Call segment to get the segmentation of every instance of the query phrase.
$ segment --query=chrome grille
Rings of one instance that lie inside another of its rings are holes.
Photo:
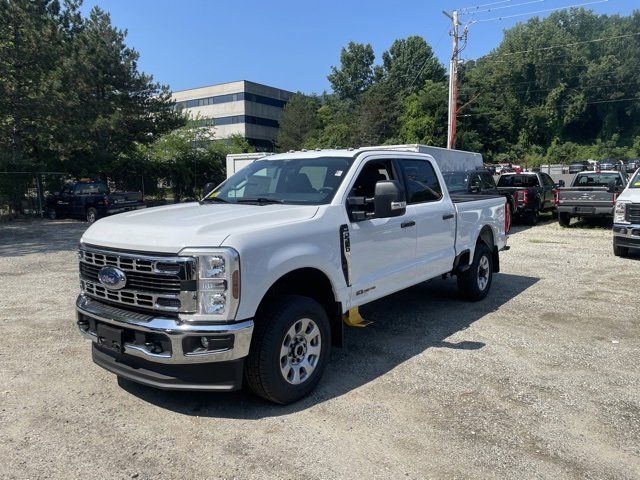
[[[165,257],[97,249],[92,247],[81,246],[79,253],[81,287],[84,294],[96,299],[118,304],[134,306],[140,308],[168,312],[180,312],[191,313],[197,310],[196,276],[197,272],[196,258],[190,257]],[[106,266],[116,267],[125,272],[127,279],[124,289],[118,290],[107,289],[100,281],[98,277],[100,270]]]
[[[640,224],[640,204],[627,204],[626,207],[625,220],[633,224]]]

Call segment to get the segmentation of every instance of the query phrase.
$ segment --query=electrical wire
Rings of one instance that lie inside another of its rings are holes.
[[[469,23],[477,23],[493,21],[498,20],[502,20],[519,17],[521,16],[532,15],[554,11],[563,10],[571,8],[575,8],[590,5],[609,2],[606,0],[597,0],[595,1],[589,2],[561,7],[546,9],[535,11],[523,13],[485,19],[474,20]]]

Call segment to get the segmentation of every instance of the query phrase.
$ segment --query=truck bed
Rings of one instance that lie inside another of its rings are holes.
[[[490,199],[504,199],[504,196],[500,195],[487,194],[483,194],[451,194],[450,197],[453,203],[462,203]]]

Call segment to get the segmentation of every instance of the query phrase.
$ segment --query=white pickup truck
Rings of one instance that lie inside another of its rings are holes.
[[[613,245],[614,255],[623,257],[629,255],[629,249],[640,250],[640,169],[638,169],[632,177],[624,190],[618,197],[614,208]]]
[[[434,158],[423,153],[363,149],[300,152],[273,155],[252,163],[209,192],[202,201],[147,209],[100,219],[83,234],[79,252],[81,293],[77,300],[77,323],[81,334],[92,340],[92,358],[99,365],[121,377],[159,388],[193,390],[235,390],[245,382],[257,394],[276,403],[290,403],[310,392],[319,381],[328,362],[331,346],[341,346],[344,323],[358,322],[357,307],[434,277],[455,275],[462,294],[471,301],[482,300],[490,290],[493,273],[499,271],[499,251],[507,248],[505,197],[450,196]]]

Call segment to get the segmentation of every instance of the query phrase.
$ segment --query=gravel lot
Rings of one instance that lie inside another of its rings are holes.
[[[320,388],[309,398],[288,407],[270,405],[244,392],[228,394],[201,394],[159,391],[122,381],[91,363],[89,344],[76,333],[73,306],[78,287],[75,247],[86,224],[74,221],[2,223],[0,233],[0,478],[236,478],[240,479],[359,478],[640,478],[640,297],[638,293],[640,258],[620,259],[613,257],[610,230],[579,225],[563,231],[553,221],[532,228],[518,227],[510,238],[511,250],[502,255],[503,273],[496,275],[490,296],[484,302],[468,304],[457,299],[455,281],[431,281],[365,307],[362,314],[376,323],[365,329],[348,329],[345,349],[335,350]]]

